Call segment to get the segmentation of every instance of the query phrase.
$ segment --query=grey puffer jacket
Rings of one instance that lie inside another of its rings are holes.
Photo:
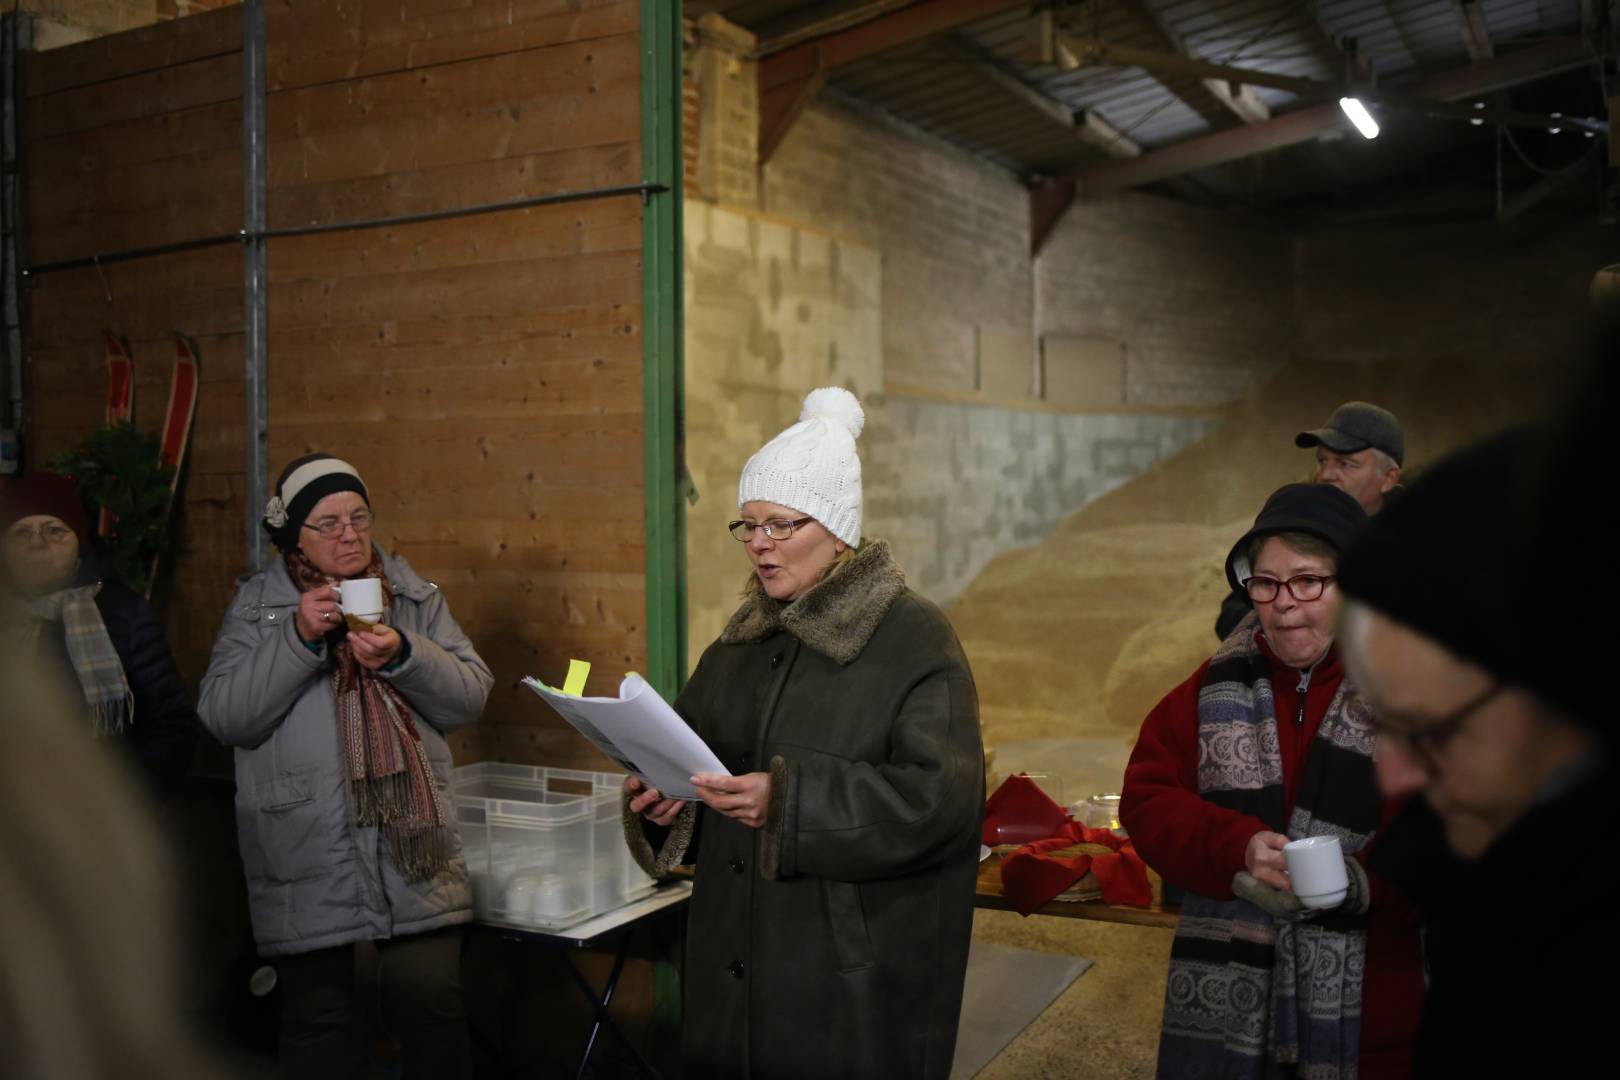
[[[199,714],[204,725],[225,744],[235,747],[238,830],[256,942],[262,955],[294,954],[359,941],[402,936],[471,920],[471,898],[467,870],[457,834],[449,865],[431,880],[407,883],[392,865],[379,829],[354,824],[336,710],[333,661],[326,643],[313,652],[297,634],[294,618],[300,594],[281,559],[262,572],[241,579],[219,635],[200,692]],[[410,654],[388,677],[409,705],[446,800],[452,759],[443,735],[478,719],[494,679],[451,615],[437,587],[418,576],[403,559],[381,554],[394,597],[387,621],[405,637]]]

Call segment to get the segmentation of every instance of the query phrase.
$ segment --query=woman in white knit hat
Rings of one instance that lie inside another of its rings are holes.
[[[627,783],[626,832],[639,862],[656,877],[688,862],[697,865],[685,970],[685,1064],[691,1075],[946,1077],[952,1061],[970,935],[983,790],[982,752],[973,679],[958,642],[942,612],[908,588],[884,541],[861,538],[862,486],[855,441],[865,421],[858,401],[844,389],[824,388],[807,395],[800,420],[765,445],[743,468],[732,535],[741,541],[753,567],[741,606],[701,661],[675,707],[715,751],[732,775],[694,777],[703,805],[667,799],[633,778]]]

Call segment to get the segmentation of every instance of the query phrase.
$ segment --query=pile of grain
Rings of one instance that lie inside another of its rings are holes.
[[[987,746],[1053,738],[1133,740],[1143,717],[1156,701],[1214,649],[1213,622],[1226,587],[1222,569],[1226,553],[1272,490],[1283,483],[1308,478],[1313,455],[1292,445],[1295,432],[1319,425],[1340,402],[1353,399],[1370,400],[1392,409],[1406,428],[1408,477],[1426,461],[1479,436],[1545,412],[1564,381],[1546,370],[1515,366],[1436,361],[1401,365],[1357,366],[1296,364],[1227,410],[1216,433],[1070,516],[1036,547],[1004,553],[987,566],[950,609],[977,679]]]

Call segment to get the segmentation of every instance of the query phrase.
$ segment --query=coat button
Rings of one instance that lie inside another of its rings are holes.
[[[769,664],[770,668],[774,670],[779,666],[783,659],[783,653],[776,653],[770,659]]]
[[[737,979],[743,979],[746,973],[745,965],[739,960],[734,960],[728,965],[727,969],[732,976]]]
[[[741,874],[745,866],[744,861],[738,856],[733,855],[728,861],[728,864],[734,873]]]

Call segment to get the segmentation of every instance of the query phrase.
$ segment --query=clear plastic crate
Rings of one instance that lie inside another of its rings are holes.
[[[473,889],[475,913],[479,920],[529,928],[560,930],[652,892],[656,883],[633,862],[622,833],[620,803],[624,775],[486,762],[455,768],[451,787]]]

